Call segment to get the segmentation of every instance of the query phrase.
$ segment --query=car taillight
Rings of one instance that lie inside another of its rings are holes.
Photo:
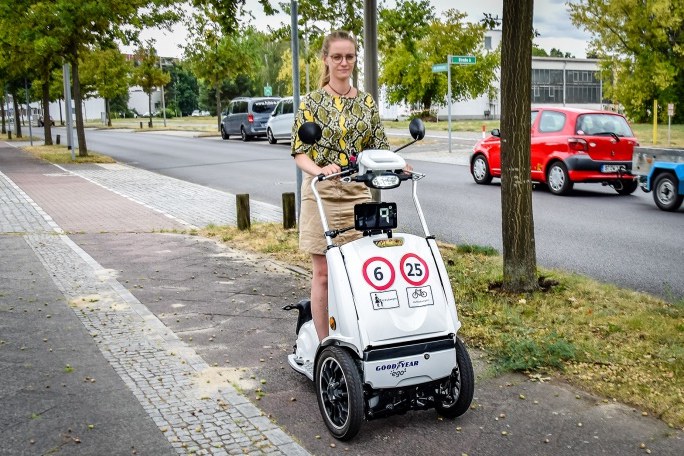
[[[585,154],[588,150],[588,145],[586,141],[584,139],[580,138],[569,138],[568,143],[570,150],[578,152],[585,152]]]
[[[248,114],[248,118],[247,119],[249,123],[253,123],[254,122],[254,118],[253,114]]]

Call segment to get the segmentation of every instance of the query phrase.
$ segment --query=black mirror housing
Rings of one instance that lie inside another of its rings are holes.
[[[322,130],[320,126],[316,123],[312,122],[304,122],[298,130],[298,135],[301,141],[306,144],[315,144],[322,136]]]
[[[500,130],[495,128],[491,130],[491,135],[497,137],[501,137]]]
[[[415,118],[410,122],[409,129],[410,133],[413,139],[418,140],[422,140],[425,135],[425,128],[424,124],[421,119]]]

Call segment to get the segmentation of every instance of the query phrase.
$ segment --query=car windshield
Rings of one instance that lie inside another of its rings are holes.
[[[253,113],[271,113],[278,102],[278,100],[262,100],[264,101],[253,102]]]
[[[616,135],[622,137],[634,135],[624,117],[618,115],[595,113],[578,116],[576,129],[577,134],[592,135]]]

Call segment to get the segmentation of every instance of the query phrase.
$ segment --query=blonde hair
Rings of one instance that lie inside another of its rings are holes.
[[[356,51],[357,45],[356,39],[350,32],[342,30],[336,30],[326,36],[323,41],[321,49],[321,57],[325,58],[328,54],[331,42],[335,41],[344,40],[352,42]],[[319,82],[319,87],[321,88],[328,84],[330,80],[330,71],[327,65],[324,66]]]

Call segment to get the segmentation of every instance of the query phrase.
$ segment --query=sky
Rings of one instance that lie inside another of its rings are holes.
[[[566,3],[577,3],[578,0],[534,0],[534,27],[541,35],[535,39],[535,44],[548,51],[552,48],[556,48],[564,52],[569,52],[577,58],[586,58],[586,46],[590,37],[587,33],[577,28],[571,23],[567,9]],[[468,14],[468,20],[475,22],[483,18],[485,13],[502,17],[502,0],[430,0],[438,14],[450,8],[454,8]],[[160,55],[170,57],[182,57],[182,51],[178,45],[186,42],[186,30],[181,26],[176,26],[172,32],[153,30],[144,31],[142,35],[143,39],[153,38],[157,41],[155,47]],[[290,17],[282,13],[275,17],[266,17],[261,11],[261,7],[257,0],[246,0],[246,7],[251,10],[256,18],[254,22],[258,29],[266,30],[266,26],[281,23],[290,24]],[[378,0],[378,4],[384,1],[390,4],[394,0]],[[128,47],[124,52],[133,52]],[[275,0],[274,4],[278,2],[288,0]]]

